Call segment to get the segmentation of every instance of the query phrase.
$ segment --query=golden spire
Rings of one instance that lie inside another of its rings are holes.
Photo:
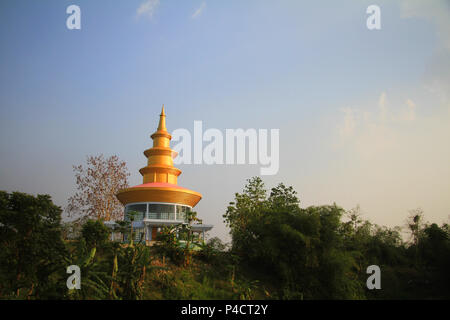
[[[143,152],[147,159],[147,165],[139,170],[143,177],[143,184],[122,190],[116,195],[120,202],[125,205],[127,204],[141,202],[155,202],[172,203],[186,205],[193,207],[199,202],[202,197],[200,193],[178,186],[178,177],[181,173],[180,169],[174,167],[173,159],[176,152],[170,148],[171,135],[166,128],[164,104],[161,111],[157,132],[152,133],[153,146]]]
[[[160,118],[157,130],[160,131],[167,131],[166,126],[165,116],[164,107],[164,103],[162,106],[162,110],[160,116]]]
[[[143,184],[147,183],[160,182],[164,183],[177,184],[177,178],[181,173],[181,171],[173,166],[173,158],[174,152],[170,147],[171,136],[166,127],[166,117],[164,107],[163,105],[157,130],[150,136],[153,140],[153,147],[144,151],[144,155],[148,158],[147,166],[140,169],[140,172],[143,176]]]

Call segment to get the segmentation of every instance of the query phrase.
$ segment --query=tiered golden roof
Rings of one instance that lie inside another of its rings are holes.
[[[147,166],[139,170],[143,177],[143,184],[122,190],[116,195],[120,202],[125,205],[130,203],[141,202],[162,202],[182,204],[193,207],[199,202],[202,197],[200,193],[181,187],[177,185],[178,176],[181,174],[181,170],[173,166],[173,159],[178,155],[170,147],[171,136],[166,127],[166,117],[163,105],[157,130],[150,136],[153,140],[153,147],[144,151],[144,155],[147,157]]]
[[[164,105],[163,105],[158,126],[157,131],[151,135],[153,142],[153,147],[144,151],[144,155],[148,158],[148,162],[147,166],[139,170],[143,177],[143,184],[156,182],[163,183],[177,184],[177,177],[181,174],[181,170],[173,166],[173,158],[177,155],[170,147],[171,136],[166,129],[166,116],[164,110]]]

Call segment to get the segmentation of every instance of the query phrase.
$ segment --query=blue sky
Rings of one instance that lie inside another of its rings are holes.
[[[450,5],[445,1],[246,1],[143,1],[28,1],[16,0],[0,2],[0,190],[51,194],[58,205],[64,206],[75,186],[71,165],[83,163],[88,154],[117,155],[128,163],[132,184],[142,183],[138,169],[146,164],[142,152],[152,144],[148,136],[155,130],[161,105],[165,103],[168,129],[185,128],[192,130],[194,120],[202,120],[205,128],[280,128],[280,169],[277,175],[263,177],[269,188],[280,182],[295,186],[303,206],[335,203],[349,209],[360,203],[365,218],[383,225],[402,225],[410,209],[422,206],[429,221],[446,222],[450,213],[450,143],[450,99]],[[179,183],[204,194],[197,210],[204,220],[217,226],[211,234],[228,239],[221,217],[234,193],[241,190],[246,179],[259,173],[259,166],[182,165]],[[366,8],[373,3],[381,7],[381,30],[368,30]],[[66,9],[71,3],[81,7],[81,30],[68,30]]]

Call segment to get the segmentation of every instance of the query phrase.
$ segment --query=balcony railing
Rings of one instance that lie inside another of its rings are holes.
[[[166,220],[174,220],[183,221],[185,218],[185,214],[183,213],[168,212],[166,213],[147,213],[146,219]]]

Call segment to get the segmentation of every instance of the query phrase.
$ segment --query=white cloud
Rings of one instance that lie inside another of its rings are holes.
[[[200,6],[191,16],[192,19],[195,19],[201,16],[206,7],[206,2],[202,2],[202,4]]]
[[[414,121],[416,116],[415,113],[416,104],[411,100],[409,99],[408,98],[406,102],[407,108],[403,113],[402,116],[402,120],[409,121]]]
[[[343,108],[340,111],[344,114],[341,123],[337,126],[342,140],[347,140],[352,137],[358,139],[362,136],[370,137],[376,141],[375,145],[389,145],[393,137],[386,136],[391,129],[411,122],[416,119],[415,109],[417,105],[410,99],[406,99],[405,103],[399,108],[390,108],[387,99],[387,94],[383,91],[378,99],[377,108],[373,110],[365,108],[353,108],[349,107]],[[388,141],[383,142],[384,138]]]
[[[158,6],[159,6],[160,2],[159,0],[147,0],[143,2],[142,2],[136,12],[137,17],[145,16],[151,19],[155,13]]]

